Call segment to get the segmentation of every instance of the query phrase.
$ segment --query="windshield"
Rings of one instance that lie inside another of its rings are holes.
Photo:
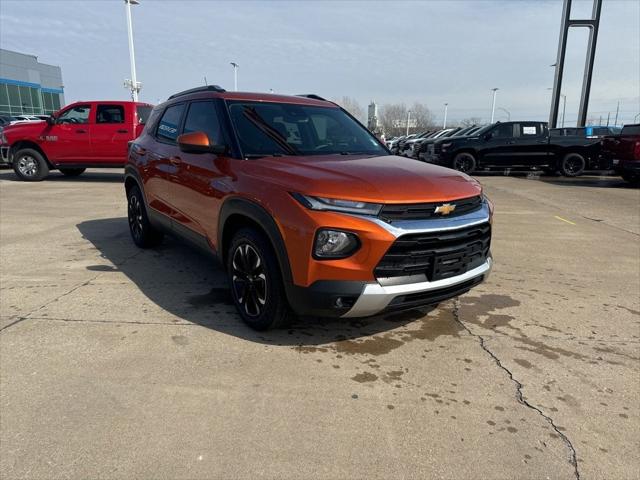
[[[309,155],[354,154],[388,155],[388,153],[376,138],[344,112],[337,108],[266,102],[231,102],[229,106],[230,115],[239,139],[241,148],[245,157],[275,155]]]
[[[495,124],[490,124],[483,127],[482,127],[473,134],[475,136],[479,136],[485,133],[493,128],[496,124],[494,123]]]

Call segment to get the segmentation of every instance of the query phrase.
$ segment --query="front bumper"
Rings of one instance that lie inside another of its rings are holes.
[[[0,163],[7,164],[11,163],[10,160],[10,146],[6,145],[2,145],[1,147],[0,145]]]
[[[407,277],[395,277],[396,281],[384,279],[362,281],[348,280],[319,280],[306,287],[291,285],[286,286],[288,299],[293,310],[300,315],[352,318],[375,315],[384,311],[406,309],[435,304],[465,293],[488,278],[493,264],[492,255],[488,251],[483,262],[473,268],[457,275],[441,279],[428,281],[425,276],[417,281],[412,281]],[[397,239],[406,235],[428,233],[453,232],[471,227],[485,225],[490,222],[490,206],[485,202],[480,210],[456,217],[425,220],[416,220],[396,221],[392,225],[376,218],[368,219],[386,230]]]

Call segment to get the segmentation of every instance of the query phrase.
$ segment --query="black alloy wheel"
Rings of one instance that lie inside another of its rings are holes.
[[[236,300],[239,306],[248,317],[259,317],[263,312],[266,305],[268,284],[264,261],[254,247],[248,243],[242,243],[236,246],[232,259],[232,283]]]

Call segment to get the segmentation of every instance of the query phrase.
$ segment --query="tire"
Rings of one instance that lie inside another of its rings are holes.
[[[252,228],[243,228],[234,233],[227,257],[227,272],[232,299],[240,315],[245,323],[253,329],[261,331],[274,328],[280,328],[289,324],[291,320],[291,310],[287,302],[278,261],[271,245],[263,234]]]
[[[138,186],[133,186],[127,193],[128,215],[128,220],[130,232],[134,243],[139,247],[145,249],[154,247],[158,245],[163,241],[164,233],[154,228],[149,221],[143,196]]]
[[[581,155],[577,153],[569,153],[565,155],[560,164],[559,170],[562,175],[568,177],[575,177],[581,175],[584,171],[586,167],[586,159]]]
[[[87,169],[85,168],[59,168],[59,171],[66,176],[71,177],[75,177],[80,175]]]
[[[477,167],[477,163],[474,155],[468,152],[464,152],[457,154],[454,158],[452,166],[454,170],[460,171],[467,174],[473,173]]]
[[[13,167],[14,171],[19,178],[24,181],[40,181],[47,177],[49,171],[49,167],[45,159],[41,153],[36,150],[27,148],[19,150],[13,155]]]

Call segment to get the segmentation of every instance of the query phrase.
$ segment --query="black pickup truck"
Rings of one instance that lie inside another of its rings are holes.
[[[578,176],[586,169],[597,167],[599,161],[600,139],[581,136],[554,135],[549,133],[546,122],[514,121],[512,122],[498,122],[487,126],[475,132],[470,136],[445,138],[434,142],[423,157],[425,161],[449,167],[469,174],[477,169],[510,168],[532,168],[541,169],[550,173],[558,171],[565,176]]]

